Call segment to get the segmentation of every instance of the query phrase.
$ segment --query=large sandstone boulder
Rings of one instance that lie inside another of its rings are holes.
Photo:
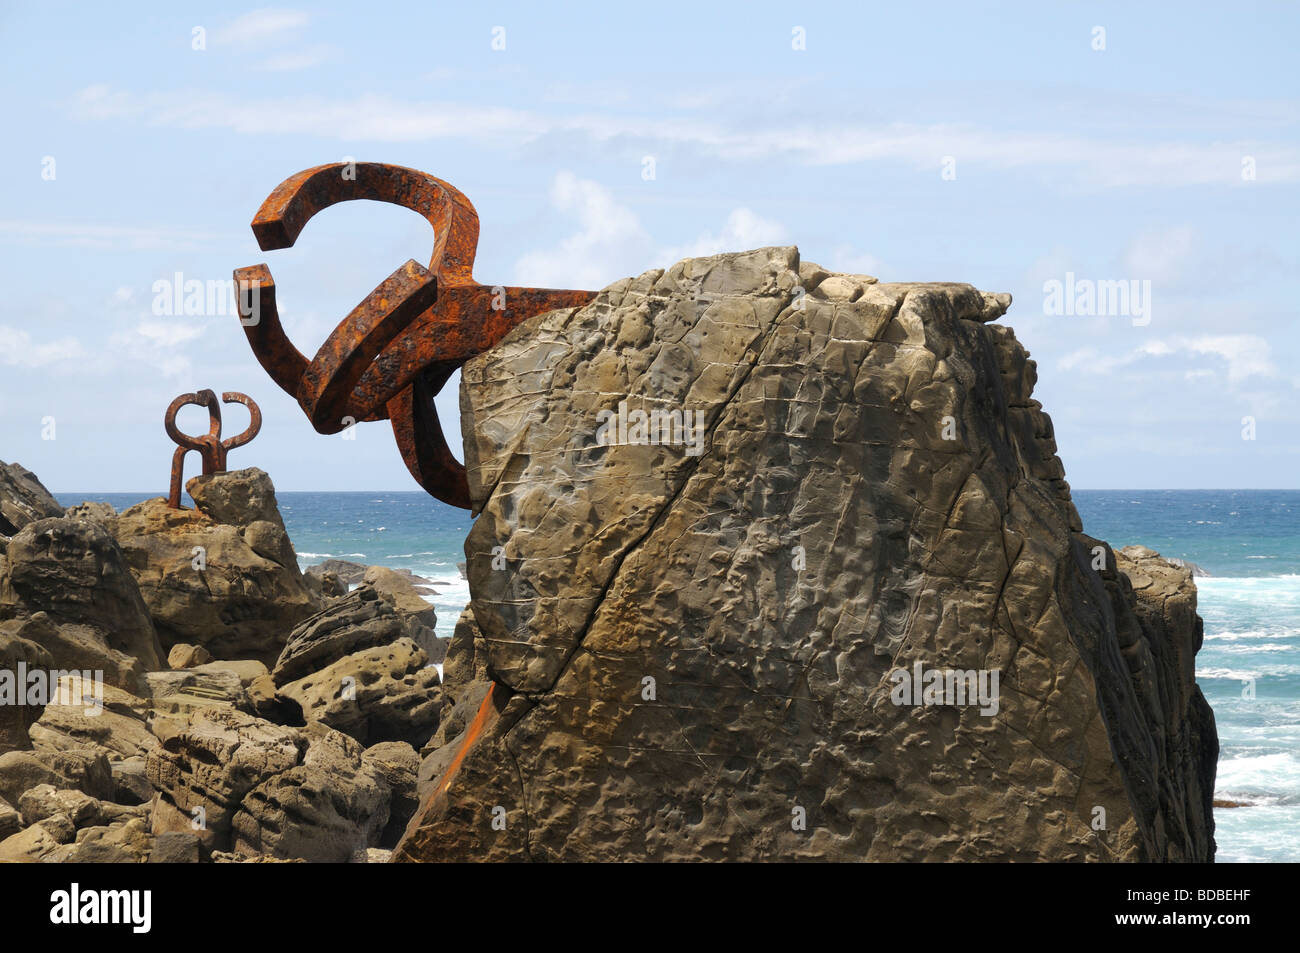
[[[25,792],[41,784],[48,784],[60,790],[79,790],[101,800],[111,799],[115,790],[108,757],[102,749],[93,745],[70,745],[57,749],[37,748],[31,751],[13,751],[0,755],[0,798],[15,806]]]
[[[0,862],[31,863],[47,859],[58,848],[73,841],[77,832],[75,824],[65,814],[55,814],[0,842]]]
[[[197,509],[170,509],[162,498],[148,500],[128,509],[117,518],[117,537],[156,625],[164,650],[181,643],[202,647],[214,658],[250,658],[273,663],[294,626],[318,608],[303,580],[277,508],[272,483],[264,471],[255,468],[192,478],[187,485]]]
[[[708,859],[1208,861],[1214,854],[1211,802],[1217,745],[1213,717],[1191,675],[1200,636],[1191,577],[1150,556],[1130,560],[1083,535],[1046,414],[1031,396],[1036,368],[1009,328],[993,324],[1010,300],[959,284],[886,284],[801,263],[792,247],[690,260],[609,286],[588,307],[539,315],[463,368],[461,400],[470,491],[481,513],[465,544],[476,632],[472,652],[452,653],[447,670],[492,677],[472,718],[422,765],[425,798],[394,860],[543,860]],[[933,672],[968,672],[989,697],[917,693],[911,686]],[[649,442],[638,411],[678,412],[678,431]],[[623,419],[610,442],[597,440],[611,410]],[[471,696],[449,679],[453,699]]]
[[[399,612],[390,600],[385,598],[373,586],[361,585],[346,595],[333,600],[326,608],[306,619],[292,631],[271,672],[276,684],[283,685],[324,668],[344,657],[365,648],[390,645],[402,638],[411,636],[411,625],[409,617]]]
[[[388,820],[391,792],[378,766],[363,757],[363,747],[356,740],[318,723],[309,723],[301,732],[308,743],[300,763],[267,779],[245,795],[232,823],[235,853],[268,855],[278,859],[296,858],[314,862],[345,863],[359,850],[378,846]]]
[[[10,464],[0,461],[0,536],[12,536],[29,523],[41,519],[63,515],[64,509],[45,488],[33,473],[16,463]]]
[[[378,767],[363,760],[363,748],[357,741],[316,722],[301,729],[277,725],[230,707],[215,706],[193,710],[184,721],[159,725],[161,746],[150,751],[147,758],[148,778],[158,794],[151,814],[153,834],[190,831],[198,836],[205,849],[328,862],[345,862],[356,850],[378,845],[388,820],[391,791]]]
[[[0,619],[24,618],[44,611],[55,628],[73,627],[71,632],[23,634],[49,649],[59,667],[94,666],[133,679],[138,671],[131,660],[148,669],[161,668],[163,656],[151,617],[120,548],[102,525],[89,520],[59,517],[31,521],[9,540],[5,559],[0,564]],[[67,654],[58,647],[67,646]]]
[[[424,650],[404,636],[391,644],[374,646],[352,654],[280,688],[280,697],[294,700],[306,721],[323,723],[368,745],[389,741],[405,742],[416,747],[423,745],[436,729],[443,704],[441,681]]]
[[[419,756],[411,745],[397,741],[386,741],[371,746],[362,753],[363,760],[375,769],[392,793],[387,824],[379,839],[381,847],[390,849],[397,843],[419,805],[417,793],[417,774],[420,762]]]
[[[196,709],[186,721],[160,728],[161,747],[152,750],[147,757],[148,779],[158,793],[153,812],[153,832],[194,830],[209,849],[229,849],[231,821],[247,793],[267,779],[300,763],[308,741],[298,729],[278,726],[225,705]]]

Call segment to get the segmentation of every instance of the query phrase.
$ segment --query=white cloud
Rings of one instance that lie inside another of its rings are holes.
[[[1253,376],[1274,377],[1278,370],[1272,362],[1270,345],[1265,339],[1256,335],[1218,335],[1197,337],[1182,342],[1182,346],[1193,353],[1217,357],[1227,362],[1229,383],[1237,383]]]
[[[879,258],[869,253],[857,251],[847,246],[839,246],[824,261],[814,257],[815,262],[828,270],[841,273],[872,276],[886,280],[891,280],[892,268]]]
[[[741,207],[732,211],[720,233],[704,232],[690,244],[664,249],[661,253],[661,260],[675,262],[684,258],[709,256],[723,252],[744,250],[778,244],[786,242],[786,230],[781,224],[761,218],[748,208]]]
[[[1060,370],[1069,371],[1079,368],[1090,369],[1095,369],[1099,358],[1098,352],[1093,348],[1082,348],[1068,353],[1058,360],[1057,365]]]
[[[1136,364],[1147,358],[1193,357],[1212,357],[1227,363],[1227,380],[1230,385],[1238,385],[1252,377],[1273,378],[1278,373],[1272,361],[1270,344],[1259,335],[1238,335],[1207,335],[1169,339],[1154,339],[1122,355],[1102,355],[1095,348],[1087,347],[1069,353],[1058,360],[1057,365],[1062,371],[1080,370],[1095,374],[1108,374],[1118,369]],[[1214,369],[1193,367],[1183,370],[1186,378],[1215,376]]]
[[[214,32],[214,40],[219,43],[240,46],[258,44],[305,26],[311,17],[306,12],[292,9],[262,8],[240,16],[223,28]]]
[[[515,264],[516,280],[523,284],[555,287],[598,288],[625,275],[637,257],[649,244],[649,237],[632,211],[617,203],[610,191],[596,182],[579,178],[567,171],[556,175],[550,194],[552,206],[577,216],[580,229],[557,245],[523,255]]]
[[[142,317],[134,327],[114,333],[108,341],[108,353],[122,363],[143,363],[167,378],[184,377],[192,373],[192,362],[184,352],[183,346],[203,335],[205,327],[199,319],[174,318],[161,320],[151,317]]]
[[[84,349],[76,338],[67,337],[43,344],[34,344],[29,332],[0,324],[0,363],[10,366],[30,368],[39,368],[67,361],[76,361],[85,357]]]
[[[1258,184],[1300,181],[1300,149],[1252,140],[1201,142],[1103,139],[1056,132],[1025,133],[974,124],[836,121],[833,117],[804,117],[794,122],[778,115],[768,125],[732,126],[714,117],[691,119],[660,119],[628,112],[561,115],[457,103],[405,101],[372,94],[343,98],[235,98],[223,93],[179,90],[137,95],[99,85],[82,90],[71,104],[74,117],[104,120],[132,118],[163,126],[224,129],[247,135],[309,135],[337,141],[414,142],[447,139],[525,144],[550,135],[577,148],[614,140],[645,143],[658,148],[687,147],[709,156],[733,160],[786,158],[810,166],[900,161],[938,174],[940,157],[952,155],[959,163],[1010,170],[1041,168],[1072,171],[1076,179],[1102,187],[1131,186],[1240,185],[1240,157],[1248,154],[1257,158]]]
[[[160,226],[144,227],[0,220],[0,236],[27,245],[51,245],[106,249],[153,250],[157,249],[176,250],[192,249],[224,240],[225,236],[208,231]]]
[[[188,324],[174,319],[169,321],[143,320],[136,327],[135,332],[145,338],[151,345],[164,348],[172,348],[201,336],[204,328],[197,324]]]
[[[518,283],[553,287],[600,288],[620,278],[641,273],[650,260],[666,267],[684,258],[706,256],[728,251],[742,251],[784,242],[786,230],[781,224],[763,218],[746,208],[733,209],[719,232],[707,231],[685,245],[654,248],[651,237],[632,210],[618,202],[607,187],[564,170],[556,176],[549,195],[553,208],[576,216],[580,230],[556,244],[523,255],[515,262],[515,279]]]

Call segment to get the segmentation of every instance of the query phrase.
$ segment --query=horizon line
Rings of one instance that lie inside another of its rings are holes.
[[[1071,493],[1086,492],[1300,492],[1300,487],[1115,487],[1071,487]],[[360,494],[389,493],[418,494],[434,498],[421,489],[369,489],[347,490],[321,489],[285,489],[275,488],[275,493],[351,493]],[[111,494],[120,495],[140,495],[166,497],[166,492],[135,490],[99,490],[95,491],[75,490],[48,490],[51,494],[68,496],[80,494],[101,495]]]

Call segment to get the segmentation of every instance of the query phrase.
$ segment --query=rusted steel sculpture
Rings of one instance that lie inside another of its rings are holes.
[[[480,229],[477,213],[467,197],[448,183],[420,171],[378,163],[339,163],[311,168],[286,179],[267,198],[250,224],[262,251],[291,247],[312,215],[336,203],[362,198],[411,208],[428,220],[435,230],[435,242],[428,269],[411,259],[391,274],[338,325],[310,362],[288,339],[279,321],[273,280],[266,264],[234,271],[242,324],[258,361],[277,384],[297,400],[314,428],[322,434],[337,433],[360,421],[389,419],[402,457],[413,477],[431,495],[454,506],[471,508],[464,466],[451,455],[432,400],[454,371],[472,357],[488,350],[525,319],[550,310],[585,306],[596,294],[590,291],[491,286],[476,283],[471,273]]]
[[[261,412],[256,403],[247,395],[236,392],[223,392],[221,402],[243,404],[249,409],[250,424],[241,434],[222,440],[222,425],[221,408],[215,393],[208,388],[197,392],[179,395],[167,408],[164,421],[166,431],[173,441],[179,445],[173,456],[168,506],[175,509],[180,508],[184,459],[188,451],[195,450],[201,455],[203,475],[225,471],[228,451],[248,443],[259,433],[261,425]],[[191,404],[207,407],[211,423],[208,434],[196,437],[181,432],[176,424],[176,417],[181,407]]]

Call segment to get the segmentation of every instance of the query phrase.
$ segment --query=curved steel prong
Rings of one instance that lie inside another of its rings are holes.
[[[417,170],[375,163],[338,163],[310,168],[282,182],[263,203],[251,225],[262,250],[291,247],[312,215],[338,202],[365,199],[400,205],[422,214],[435,229],[435,243],[428,270],[411,261],[394,272],[340,323],[310,361],[292,345],[283,330],[276,307],[274,283],[265,264],[235,271],[242,322],[256,358],[280,387],[296,399],[318,433],[337,433],[352,421],[390,419],[404,461],[417,482],[434,496],[459,507],[471,508],[465,469],[454,457],[441,429],[432,399],[453,372],[468,359],[487,350],[527,318],[551,310],[585,306],[596,294],[590,291],[492,287],[474,283],[472,272],[479,230],[478,215],[467,198],[448,183]]]
[[[434,227],[436,240],[428,268],[449,284],[470,284],[479,231],[479,219],[473,205],[459,190],[442,180],[421,171],[393,165],[364,163],[331,163],[300,172],[281,183],[263,203],[250,225],[263,251],[292,247],[307,222],[318,212],[339,202],[366,199],[402,206],[420,214]]]
[[[243,405],[248,409],[250,416],[249,426],[239,434],[221,441],[223,449],[227,451],[248,444],[260,431],[262,420],[261,412],[256,402],[246,395],[239,392],[224,392],[221,399],[225,403],[238,403]]]

